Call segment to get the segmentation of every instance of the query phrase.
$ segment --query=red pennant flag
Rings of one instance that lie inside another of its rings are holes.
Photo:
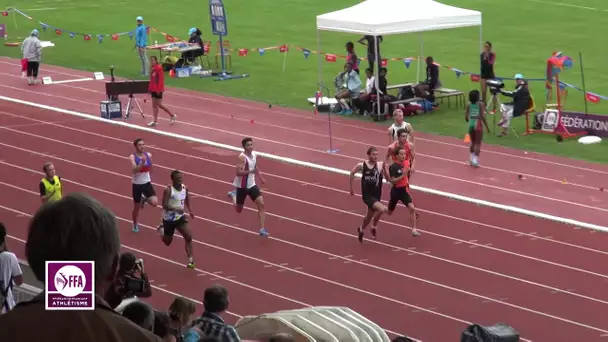
[[[168,42],[175,42],[175,37],[174,37],[170,35],[166,34],[165,37]]]
[[[333,54],[326,54],[325,56],[325,60],[328,62],[336,62],[337,60],[337,56]]]
[[[470,76],[471,81],[474,82],[480,82],[480,75],[476,75],[472,74]]]
[[[89,35],[84,35],[84,40],[86,41],[90,41],[91,40],[91,36]]]
[[[118,34],[112,34],[111,38],[113,41],[117,41],[119,38]]]
[[[5,17],[9,15],[9,12],[7,11],[3,11],[2,14],[2,16],[6,16]]]
[[[382,67],[387,67],[388,61],[388,59],[382,59],[381,64]]]
[[[56,29],[55,32],[57,35],[61,35],[62,33],[62,31],[58,29]]]
[[[279,47],[279,51],[282,53],[284,53],[288,51],[288,46],[285,44]]]
[[[600,101],[600,97],[594,94],[586,92],[586,98],[589,102],[594,103],[599,103]]]
[[[247,49],[239,49],[238,51],[238,55],[241,56],[247,56],[249,50]]]
[[[146,34],[150,34],[150,27],[148,27],[150,26],[146,27]]]

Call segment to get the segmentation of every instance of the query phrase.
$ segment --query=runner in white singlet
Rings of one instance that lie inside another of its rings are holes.
[[[259,234],[262,236],[268,236],[268,232],[265,226],[265,208],[262,194],[256,183],[256,178],[258,176],[263,185],[265,182],[264,178],[261,176],[258,165],[258,156],[253,150],[253,142],[251,138],[243,138],[242,143],[244,150],[238,157],[238,161],[236,173],[233,184],[236,189],[227,193],[232,200],[237,213],[242,212],[243,206],[246,198],[248,195],[256,205],[258,210],[258,214],[260,226]]]
[[[150,171],[152,167],[152,161],[151,154],[144,151],[144,142],[140,137],[134,141],[135,152],[129,156],[132,170],[132,194],[134,203],[132,212],[133,226],[133,232],[138,232],[138,218],[140,209],[143,209],[145,202],[152,206],[157,206],[158,202],[154,187],[151,182]]]
[[[408,136],[408,141],[412,143],[414,142],[413,131],[412,125],[404,121],[403,112],[401,109],[397,109],[393,112],[394,122],[388,129],[389,143],[392,143],[398,140],[397,132],[401,129],[406,129]]]
[[[188,221],[185,214],[185,208],[187,208],[190,216],[193,220],[195,217],[190,207],[189,192],[187,188],[183,183],[183,176],[180,171],[176,170],[171,173],[171,178],[172,184],[166,187],[163,193],[162,208],[163,206],[163,224],[158,229],[161,234],[163,243],[168,246],[172,243],[175,230],[177,230],[184,238],[188,261],[187,268],[195,268],[192,250],[192,234],[188,227]]]

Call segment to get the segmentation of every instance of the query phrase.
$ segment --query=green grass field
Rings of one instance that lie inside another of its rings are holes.
[[[560,50],[574,58],[574,68],[562,73],[561,80],[581,86],[578,53],[583,52],[588,91],[608,96],[608,74],[604,73],[608,46],[597,36],[608,25],[608,3],[601,0],[441,0],[446,4],[482,11],[484,40],[492,40],[497,56],[497,76],[511,77],[516,73],[522,73],[528,78],[543,78],[546,60],[554,50]],[[91,71],[107,71],[109,65],[115,65],[119,76],[139,78],[138,56],[132,51],[133,43],[126,35],[114,42],[108,37],[99,45],[96,35],[129,31],[134,28],[136,15],[143,15],[147,24],[174,36],[186,37],[189,27],[200,27],[206,40],[213,40],[213,48],[217,39],[207,34],[210,30],[207,3],[188,0],[160,3],[147,0],[136,2],[103,2],[84,0],[12,1],[0,0],[0,8],[15,7],[30,15],[33,19],[64,30],[63,36],[56,36],[53,29],[42,32],[42,38],[54,41],[56,47],[45,50],[44,62]],[[169,85],[301,108],[308,108],[304,99],[314,94],[318,77],[318,63],[315,54],[305,59],[302,52],[292,49],[287,53],[285,73],[282,72],[284,56],[277,51],[267,51],[263,57],[252,51],[245,58],[234,53],[232,70],[236,73],[250,73],[250,78],[225,82],[197,78],[168,80]],[[357,0],[335,0],[331,2],[316,0],[287,0],[279,2],[258,0],[238,1],[225,0],[229,25],[229,38],[234,48],[261,48],[285,44],[316,50],[316,15],[354,5]],[[415,56],[420,53],[420,37],[425,40],[424,55],[432,55],[438,63],[467,71],[477,71],[479,58],[479,27],[423,33],[419,35],[400,35],[385,37],[381,55],[386,58]],[[505,138],[486,137],[486,142],[604,163],[608,162],[608,148],[606,143],[583,147],[574,141],[557,143],[553,137],[541,135],[517,138],[512,134]],[[445,106],[432,115],[416,117],[411,120],[417,130],[437,134],[462,137],[465,129],[462,110],[450,110]],[[10,41],[15,41],[41,26],[32,21],[12,15],[0,18],[0,23],[6,23]],[[357,41],[358,36],[326,32],[321,33],[323,52],[342,54],[345,41]],[[415,62],[408,70],[401,61],[391,61],[389,65],[389,83],[405,83],[416,79]],[[478,87],[466,76],[456,77],[455,72],[441,68],[441,79],[444,86],[465,91]],[[582,111],[584,107],[583,94],[570,89],[566,105],[567,110]],[[323,76],[329,85],[344,63],[323,63]],[[537,82],[530,85],[539,110],[544,104],[544,83]],[[589,105],[589,113],[608,113],[608,100]],[[68,31],[92,34],[92,40],[87,42],[80,36],[70,39]],[[18,57],[18,49],[2,46],[2,55]],[[152,33],[150,42],[163,41],[161,34]],[[519,131],[523,131],[523,119],[514,124]],[[365,56],[364,46],[357,46],[358,55]]]

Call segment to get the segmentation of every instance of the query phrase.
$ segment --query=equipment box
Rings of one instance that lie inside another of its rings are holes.
[[[119,101],[101,101],[100,104],[100,113],[102,118],[109,119],[113,119],[122,118],[122,111],[121,102]]]

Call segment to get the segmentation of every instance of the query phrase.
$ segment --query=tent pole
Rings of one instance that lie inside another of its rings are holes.
[[[420,56],[417,57],[417,82],[420,82],[421,62],[421,57],[424,58],[424,43],[421,32],[420,34],[419,32],[420,48]]]
[[[379,59],[379,53],[378,36],[374,34],[374,45],[375,43],[374,50],[375,54],[374,59],[375,68],[374,66],[375,74],[375,79],[374,81],[376,86],[377,94],[377,114],[376,112],[378,119],[380,116],[380,111],[381,113],[380,107],[383,106],[382,99],[382,98],[385,94],[380,95],[379,82],[379,74],[381,65],[381,61],[377,60]]]
[[[317,29],[317,46],[318,66],[318,81],[319,85],[323,84],[323,57],[321,51],[320,32],[321,31]],[[321,91],[321,87],[319,86],[319,91]],[[329,93],[325,95],[329,96]]]

